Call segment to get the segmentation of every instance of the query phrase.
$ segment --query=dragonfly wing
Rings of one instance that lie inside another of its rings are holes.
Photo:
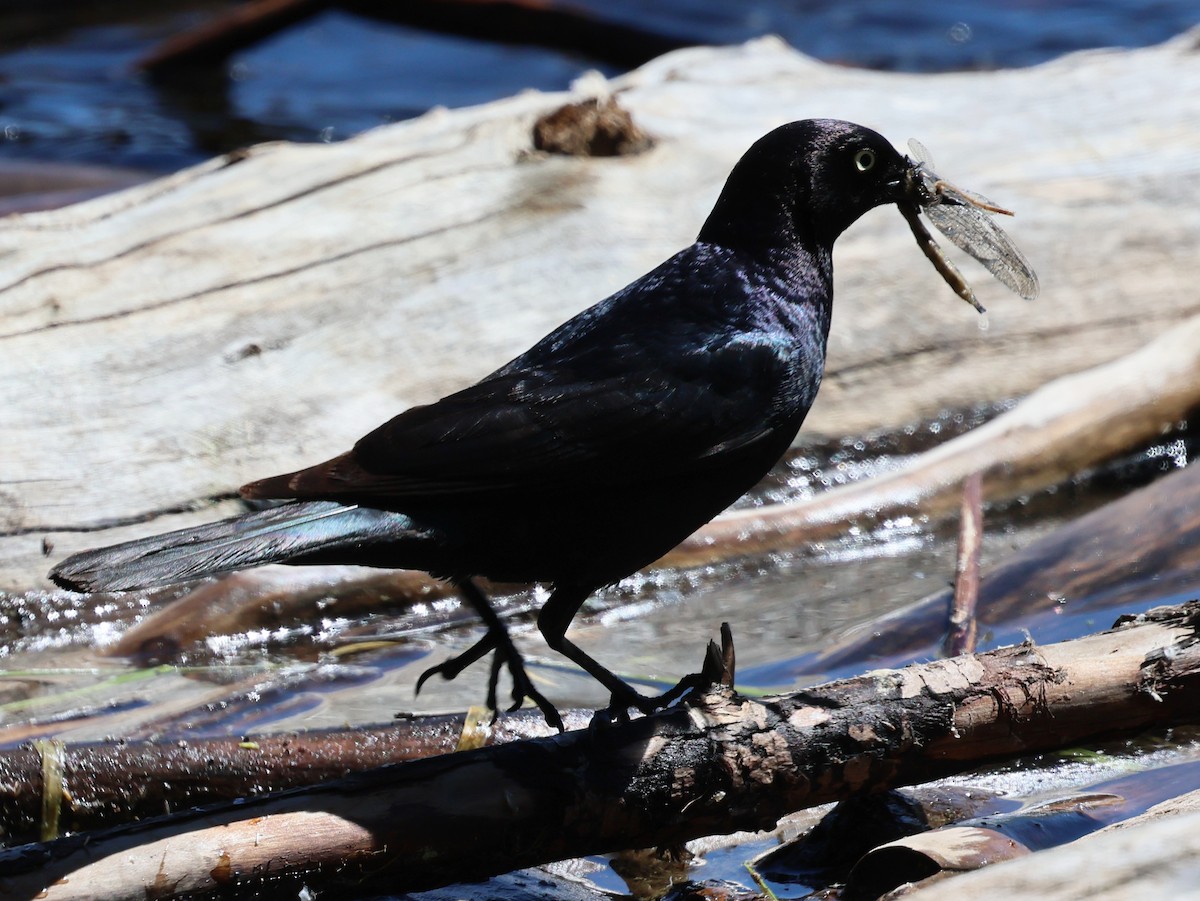
[[[938,230],[953,243],[976,259],[1006,286],[1023,298],[1031,300],[1037,297],[1039,289],[1037,277],[1028,261],[1004,231],[997,226],[989,215],[974,207],[940,203],[924,206],[923,211]]]

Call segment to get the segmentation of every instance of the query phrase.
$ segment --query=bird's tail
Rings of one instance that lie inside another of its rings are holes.
[[[57,565],[48,575],[59,586],[78,591],[121,591],[161,586],[269,563],[330,562],[340,548],[362,548],[395,540],[413,527],[410,519],[401,514],[322,501],[293,502],[217,522],[77,553]]]

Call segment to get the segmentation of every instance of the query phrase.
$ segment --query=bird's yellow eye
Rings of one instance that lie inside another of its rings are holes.
[[[854,157],[854,163],[859,172],[866,172],[870,170],[874,167],[876,160],[876,155],[872,150],[866,149],[862,149],[857,152]]]

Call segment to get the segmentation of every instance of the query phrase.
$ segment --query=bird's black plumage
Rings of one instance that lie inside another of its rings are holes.
[[[735,167],[697,241],[627,287],[570,320],[496,372],[436,403],[407,410],[360,440],[350,452],[310,469],[249,484],[245,497],[290,499],[291,503],[211,525],[74,555],[50,573],[58,584],[83,591],[144,587],[266,563],[350,563],[423,569],[457,580],[490,629],[470,652],[436,670],[449,677],[493,648],[515,677],[514,700],[532,696],[553,720],[553,710],[529,685],[507,636],[470,577],[554,583],[538,621],[546,640],[606,684],[619,705],[653,706],[563,637],[570,620],[590,593],[654,561],[752,487],[787,450],[811,405],[821,382],[832,303],[832,245],[840,233],[871,207],[904,200],[910,163],[873,130],[835,120],[808,120],[785,125],[758,141]]]

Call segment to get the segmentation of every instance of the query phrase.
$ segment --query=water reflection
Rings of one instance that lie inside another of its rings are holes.
[[[562,90],[587,69],[613,74],[624,68],[611,54],[551,49],[552,40],[516,45],[461,38],[353,15],[351,3],[295,24],[212,69],[158,84],[135,73],[131,64],[155,46],[229,8],[225,3],[196,0],[178,4],[56,5],[39,14],[32,7],[0,10],[0,156],[87,161],[168,171],[257,141],[342,139],[384,122],[408,118],[437,105],[459,107],[508,96],[527,88]],[[1151,13],[1134,0],[1107,0],[1086,4],[1040,4],[1034,17],[1024,2],[971,3],[948,0],[916,5],[898,0],[874,0],[870,3],[692,0],[647,5],[639,0],[580,0],[571,6],[602,22],[687,44],[732,44],[775,33],[803,52],[828,61],[888,70],[933,71],[1033,65],[1074,50],[1105,46],[1144,46],[1168,39],[1199,21],[1193,0],[1162,0]]]

